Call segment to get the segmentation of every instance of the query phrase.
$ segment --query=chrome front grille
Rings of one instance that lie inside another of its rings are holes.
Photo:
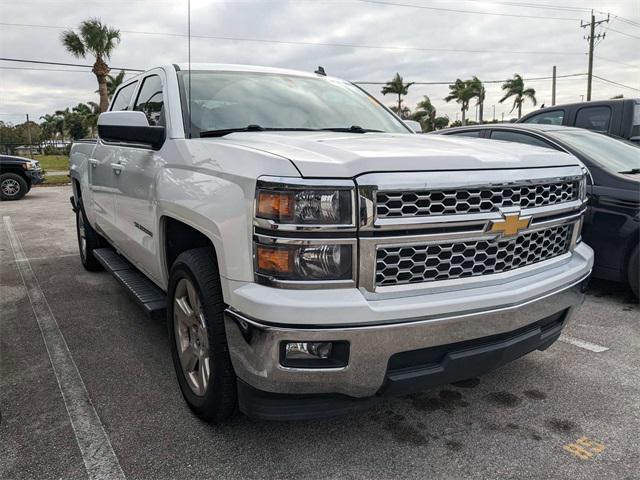
[[[376,213],[378,218],[411,217],[494,212],[503,207],[512,207],[531,208],[558,204],[578,199],[578,187],[575,181],[564,182],[501,186],[482,188],[477,188],[400,191],[378,191],[376,195]]]
[[[473,288],[488,284],[507,282],[511,279],[534,274],[570,261],[570,254],[578,240],[586,204],[586,170],[577,165],[573,166],[493,170],[371,173],[358,177],[359,261],[358,286],[371,299],[400,297],[410,292],[434,291]]]
[[[488,240],[444,242],[433,244],[381,247],[377,249],[375,286],[386,286],[454,279],[505,272],[556,257],[568,252],[570,247],[573,225],[567,224],[522,234],[509,240],[496,238]]]

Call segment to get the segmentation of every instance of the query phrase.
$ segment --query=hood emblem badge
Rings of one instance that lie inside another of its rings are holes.
[[[501,212],[503,218],[499,220],[492,220],[490,226],[489,232],[493,233],[497,233],[505,237],[512,237],[517,235],[520,231],[529,228],[531,221],[531,216],[521,216],[520,212],[508,212],[510,213]]]

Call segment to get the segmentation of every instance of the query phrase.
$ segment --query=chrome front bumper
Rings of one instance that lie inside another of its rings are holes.
[[[465,311],[416,319],[399,323],[366,326],[314,328],[268,325],[231,308],[225,311],[225,324],[231,358],[236,373],[241,380],[260,391],[283,394],[341,394],[356,398],[372,396],[379,392],[387,377],[389,361],[394,354],[489,337],[517,331],[548,317],[564,312],[564,326],[584,299],[583,283],[589,275],[585,275],[562,288],[523,302],[490,309]],[[280,344],[285,341],[348,341],[350,346],[350,355],[347,367],[314,369],[284,367],[280,363]]]

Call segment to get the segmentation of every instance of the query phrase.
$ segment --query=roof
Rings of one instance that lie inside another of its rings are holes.
[[[583,133],[584,129],[580,128],[564,126],[544,124],[532,124],[510,123],[490,123],[492,124],[473,125],[449,128],[438,131],[438,133],[445,133],[457,131],[461,131],[497,129],[507,129],[542,132],[556,131],[579,131]]]

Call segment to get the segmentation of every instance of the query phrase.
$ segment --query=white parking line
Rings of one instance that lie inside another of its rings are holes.
[[[569,336],[565,335],[561,335],[559,340],[569,344],[597,353],[601,353],[605,351],[609,350],[609,348],[586,341],[582,340]]]
[[[79,448],[90,480],[122,480],[126,478],[99,417],[92,404],[85,386],[62,333],[26,256],[9,216],[4,216],[3,220],[21,278],[25,286],[53,368],[75,436]]]

